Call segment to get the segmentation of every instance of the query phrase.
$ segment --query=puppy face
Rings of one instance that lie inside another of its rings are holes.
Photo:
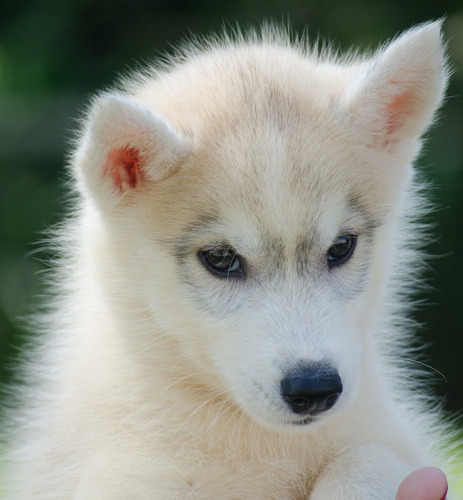
[[[117,287],[106,278],[106,293],[120,315],[126,336],[145,353],[163,352],[169,338],[170,359],[184,365],[211,394],[220,394],[264,424],[280,427],[312,426],[347,408],[356,397],[371,351],[372,338],[382,326],[377,314],[387,286],[397,244],[397,218],[403,206],[411,176],[410,163],[419,149],[419,140],[442,96],[445,81],[438,23],[403,35],[371,60],[348,65],[327,63],[287,47],[253,44],[222,48],[196,57],[167,74],[147,79],[128,89],[132,95],[104,96],[95,102],[75,158],[79,185],[87,212],[98,229],[98,254],[111,268]]]

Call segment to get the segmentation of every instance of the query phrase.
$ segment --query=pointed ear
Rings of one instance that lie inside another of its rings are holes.
[[[399,142],[419,138],[432,122],[433,116],[442,101],[448,78],[443,44],[441,38],[441,22],[437,21],[414,28],[406,32],[379,52],[369,62],[364,63],[349,85],[344,102],[347,109],[349,124],[365,138],[369,145],[381,149],[389,149]]]
[[[103,198],[115,204],[129,192],[136,189],[148,181],[158,181],[170,175],[178,164],[189,153],[189,143],[187,139],[172,129],[163,119],[130,98],[107,95],[96,100],[91,111],[76,157],[77,173],[82,189],[92,197],[99,199]]]

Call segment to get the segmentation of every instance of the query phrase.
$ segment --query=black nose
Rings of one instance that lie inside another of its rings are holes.
[[[337,371],[329,365],[316,363],[298,369],[292,372],[281,381],[281,393],[283,398],[295,414],[313,414],[328,410],[334,405],[343,389],[341,379]]]

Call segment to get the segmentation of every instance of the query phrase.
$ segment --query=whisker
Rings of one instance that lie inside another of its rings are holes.
[[[215,399],[223,395],[224,394],[231,392],[229,389],[222,391],[216,394],[213,388],[208,391],[207,390],[206,396],[211,393],[215,393],[211,397],[204,400],[194,411],[189,414],[177,428],[177,432],[179,432],[182,427],[197,413],[206,405]]]
[[[426,368],[440,376],[445,382],[446,383],[448,383],[448,381],[444,374],[432,366],[420,361],[415,359],[402,357],[398,357],[398,359],[400,359],[404,361],[411,362],[417,364]]]

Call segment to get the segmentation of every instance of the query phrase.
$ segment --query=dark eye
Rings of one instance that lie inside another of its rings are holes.
[[[209,271],[216,275],[225,277],[242,275],[243,271],[239,255],[237,253],[232,247],[219,247],[200,251],[200,257],[203,264]]]
[[[352,235],[343,235],[337,237],[329,249],[327,253],[327,258],[329,267],[334,267],[342,264],[346,262],[352,255],[356,245],[357,237]]]

